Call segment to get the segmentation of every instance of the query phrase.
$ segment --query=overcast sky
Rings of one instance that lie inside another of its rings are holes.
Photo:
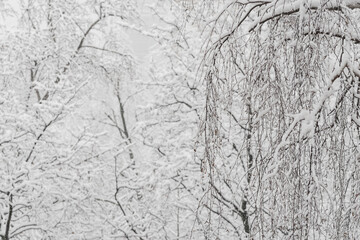
[[[130,40],[131,38],[132,45],[134,52],[139,60],[145,64],[147,64],[147,61],[146,56],[149,54],[151,46],[155,45],[155,41],[149,37],[143,35],[135,31],[129,30]],[[140,12],[144,21],[146,30],[150,30],[152,26],[156,22],[155,18],[156,17],[151,14],[150,13],[146,7],[146,1],[142,0],[138,0],[139,7],[141,7]]]

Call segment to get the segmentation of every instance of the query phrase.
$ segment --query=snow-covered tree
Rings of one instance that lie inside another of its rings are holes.
[[[93,117],[103,114],[100,100],[105,98],[98,86],[104,86],[107,73],[116,68],[129,74],[132,70],[124,65],[132,61],[131,53],[126,46],[126,38],[120,37],[121,29],[128,28],[137,17],[135,2],[131,1],[43,1],[3,1],[9,11],[2,12],[2,16],[5,20],[2,29],[5,34],[1,34],[1,61],[2,65],[0,75],[1,100],[0,175],[0,232],[2,239],[106,239],[119,234],[123,226],[112,221],[123,222],[128,221],[126,216],[122,216],[116,201],[113,156],[124,150],[121,142],[105,142],[111,135],[98,122],[102,119]],[[110,211],[117,212],[118,216],[106,214]],[[104,205],[112,202],[113,208]],[[132,231],[125,229],[125,236]]]
[[[212,21],[213,35],[209,39],[202,72],[207,89],[206,94],[207,98],[203,131],[206,140],[205,151],[216,200],[216,209],[222,209],[222,215],[228,216],[228,223],[238,229],[241,222],[241,235],[254,239],[353,239],[359,236],[359,224],[357,198],[359,191],[359,170],[358,94],[359,84],[358,41],[359,27],[358,23],[359,13],[357,1],[230,1]]]

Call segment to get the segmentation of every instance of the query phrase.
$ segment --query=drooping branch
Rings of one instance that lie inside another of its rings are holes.
[[[346,67],[350,68],[349,67],[349,63],[346,59],[338,68],[334,70],[329,78],[327,87],[324,93],[321,97],[317,104],[312,111],[303,110],[299,113],[294,115],[294,120],[282,136],[281,141],[276,148],[274,153],[275,165],[271,170],[270,168],[271,173],[267,175],[264,179],[269,179],[277,174],[279,166],[279,161],[277,160],[280,149],[284,147],[289,144],[288,138],[293,131],[297,125],[305,120],[314,121],[313,125],[316,121],[316,116],[320,113],[323,108],[325,101],[333,94],[332,88],[333,84],[341,75]],[[301,136],[303,137],[307,134],[309,130],[304,130],[304,128],[301,132]]]

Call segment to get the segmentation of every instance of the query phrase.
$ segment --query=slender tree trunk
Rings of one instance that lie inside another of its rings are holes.
[[[117,94],[118,103],[119,103],[120,112],[123,128],[124,133],[127,143],[127,144],[131,144],[131,140],[127,126],[125,118],[125,110],[124,106],[122,102],[119,94]],[[134,158],[134,155],[131,149],[129,149],[129,156],[131,160]]]
[[[253,160],[253,156],[251,150],[252,129],[253,126],[252,121],[252,114],[253,116],[251,105],[251,97],[248,97],[248,105],[247,103],[248,111],[248,124],[249,124],[246,136],[247,146],[247,154],[248,158],[247,167],[247,188],[251,187],[250,186],[252,176]],[[244,227],[244,231],[248,234],[250,234],[250,232],[249,217],[247,208],[248,204],[248,199],[247,192],[245,192],[244,195],[241,206],[242,210],[243,213],[241,217],[243,222]]]
[[[13,195],[10,193],[8,193],[9,199],[9,209],[8,218],[6,224],[5,235],[3,237],[4,240],[8,240],[10,239],[9,236],[11,224],[11,222],[13,211],[13,203],[12,205]]]

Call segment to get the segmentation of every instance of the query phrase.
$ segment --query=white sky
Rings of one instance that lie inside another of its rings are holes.
[[[139,61],[147,65],[147,61],[146,56],[149,54],[151,46],[155,45],[155,41],[149,37],[143,35],[135,31],[130,30],[129,33],[130,38],[134,52]],[[155,17],[151,14],[149,12],[146,7],[146,1],[144,0],[138,0],[138,5],[143,9],[140,9],[141,16],[143,20],[145,25],[145,29],[143,30],[147,31],[150,30],[152,25],[156,23],[156,21]]]

